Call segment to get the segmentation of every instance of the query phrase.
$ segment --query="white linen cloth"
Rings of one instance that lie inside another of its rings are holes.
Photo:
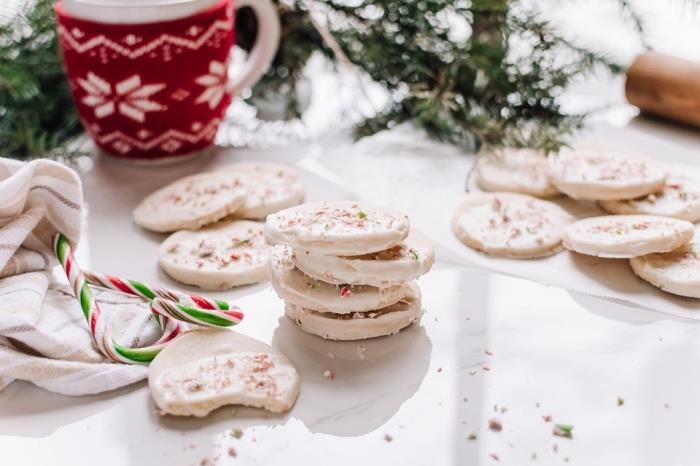
[[[79,238],[83,206],[82,188],[79,176],[68,167],[48,160],[37,160],[27,163],[0,158],[0,390],[15,380],[25,380],[48,390],[69,395],[91,394],[114,389],[142,379],[147,375],[147,367],[111,363],[94,347],[83,313],[52,251],[52,236],[61,231],[75,246]],[[143,300],[108,291],[96,291],[95,295],[107,324],[121,343],[136,345],[149,341],[157,331]]]

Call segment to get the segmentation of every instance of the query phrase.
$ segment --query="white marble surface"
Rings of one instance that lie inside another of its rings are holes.
[[[74,398],[51,394],[24,383],[14,383],[0,394],[0,465],[120,465],[331,464],[346,465],[369,464],[441,465],[490,464],[691,464],[700,452],[694,433],[700,426],[700,402],[695,394],[700,387],[700,328],[696,324],[517,279],[461,268],[440,260],[434,270],[420,280],[426,313],[423,323],[396,336],[357,343],[328,342],[304,333],[283,316],[283,304],[265,284],[218,295],[236,300],[246,311],[246,319],[238,330],[278,346],[296,365],[302,377],[301,397],[291,412],[280,417],[252,409],[223,408],[204,420],[157,417],[145,383],[102,395]],[[252,157],[291,161],[328,149],[323,143],[255,151],[240,149],[167,168],[140,168],[100,159],[84,178],[89,211],[79,260],[95,269],[173,285],[156,267],[158,236],[145,233],[131,224],[130,210],[146,192],[181,175]],[[307,173],[310,199],[344,197],[344,191]],[[548,414],[555,421],[574,425],[573,439],[552,436],[553,423],[542,420]],[[488,430],[488,421],[495,416],[504,423],[501,433]],[[235,440],[227,432],[241,427],[244,437]],[[334,381],[323,378],[326,368],[335,374]],[[474,431],[476,440],[466,438]]]

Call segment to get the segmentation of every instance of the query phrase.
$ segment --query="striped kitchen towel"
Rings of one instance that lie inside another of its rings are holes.
[[[77,174],[66,166],[47,160],[37,160],[27,163],[0,158],[0,390],[15,380],[25,380],[51,391],[70,395],[91,394],[114,389],[145,378],[147,371],[146,367],[111,363],[94,347],[83,314],[53,254],[51,243],[54,233],[61,232],[75,245],[79,239],[83,207],[81,182]],[[140,345],[157,337],[158,330],[150,317],[146,303],[137,298],[106,291],[95,293],[102,312],[116,339],[125,344]]]

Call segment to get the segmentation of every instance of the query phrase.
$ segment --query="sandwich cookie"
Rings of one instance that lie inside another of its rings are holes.
[[[641,214],[667,216],[695,222],[700,221],[700,184],[684,178],[674,176],[667,179],[662,191],[650,194],[644,197],[631,200],[609,201],[600,201],[599,205],[607,212],[614,214]]]
[[[293,320],[306,332],[331,340],[355,340],[371,338],[396,334],[402,329],[412,324],[420,322],[422,314],[420,291],[416,283],[409,283],[410,293],[397,303],[383,308],[364,312],[354,312],[350,314],[323,313],[301,307],[290,302],[286,302],[285,309],[286,315]]]
[[[168,275],[179,282],[209,290],[221,290],[259,282],[267,279],[269,248],[265,242],[262,224],[243,220],[227,220],[195,231],[185,230],[174,233],[161,244],[159,251],[159,264]]]
[[[376,206],[360,204],[353,201],[335,201],[333,202],[309,203],[283,210],[267,217],[265,228],[266,241],[271,244],[285,244],[292,247],[296,252],[302,251],[319,254],[348,256],[367,254],[391,248],[400,244],[408,235],[410,225],[407,217],[395,211]]]
[[[484,154],[478,158],[476,167],[477,183],[481,189],[491,192],[511,192],[525,194],[540,197],[551,197],[559,194],[558,189],[550,182],[547,172],[546,156],[543,152],[532,149],[505,148],[496,152]]]
[[[137,224],[146,229],[157,232],[170,232],[182,229],[195,229],[218,220],[234,212],[244,203],[246,192],[239,178],[208,173],[203,173],[186,177],[176,181],[151,194],[143,200],[133,213],[134,219]]]
[[[189,332],[169,343],[156,357],[150,365],[148,380],[151,395],[162,414],[203,417],[218,407],[232,404],[263,408],[274,413],[286,412],[292,407],[299,393],[299,376],[295,368],[284,355],[262,342],[233,331],[208,329]]]
[[[618,200],[633,199],[657,192],[663,189],[667,172],[648,159],[607,148],[597,147],[580,147],[575,149],[565,149],[548,159],[549,176],[552,183],[561,191],[574,199],[589,200]]]
[[[368,311],[385,307],[398,302],[410,293],[410,287],[406,284],[400,284],[385,288],[363,285],[356,286],[350,285],[335,285],[309,277],[294,266],[291,248],[281,245],[272,248],[270,263],[270,278],[272,286],[280,297],[284,300],[305,308],[321,312],[331,312],[339,314]]]
[[[298,172],[291,166],[269,162],[254,162],[252,163],[238,163],[223,167],[220,171],[228,173],[241,179],[243,185],[247,191],[245,201],[235,215],[239,218],[258,219],[264,219],[267,215],[303,202],[305,192],[304,187],[299,178]]]
[[[415,279],[429,271],[435,260],[434,248],[430,240],[412,228],[405,242],[384,251],[357,256],[334,256],[301,252],[293,254],[293,264],[307,276],[329,283],[337,285],[370,285],[375,287],[384,288]]]
[[[664,291],[681,296],[696,298],[700,298],[700,243],[692,242],[687,245],[670,252],[651,254],[630,259],[630,264],[635,274],[641,278]]]
[[[573,217],[556,204],[522,194],[506,193],[471,193],[456,208],[452,217],[452,227],[454,235],[467,246],[491,255],[514,258],[535,258],[548,256],[561,250],[561,241],[564,227],[573,221]]]
[[[610,258],[629,258],[654,253],[661,253],[671,251],[688,243],[694,235],[693,224],[687,221],[673,218],[647,215],[612,215],[608,216],[593,217],[580,220],[568,226],[564,231],[563,244],[568,249],[582,254]]]

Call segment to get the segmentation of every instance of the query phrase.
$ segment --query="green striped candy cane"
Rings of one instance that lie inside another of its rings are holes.
[[[215,300],[197,295],[192,295],[165,288],[153,287],[145,283],[109,275],[82,271],[75,258],[70,243],[64,235],[59,234],[54,237],[54,251],[79,302],[94,341],[99,350],[106,356],[116,362],[135,364],[148,364],[164,347],[184,330],[181,322],[212,327],[226,328],[239,324],[244,316],[241,310],[225,301]],[[90,285],[141,297],[150,301],[150,309],[162,332],[161,337],[151,345],[137,348],[128,347],[115,342],[101,317],[100,309],[90,289]]]

